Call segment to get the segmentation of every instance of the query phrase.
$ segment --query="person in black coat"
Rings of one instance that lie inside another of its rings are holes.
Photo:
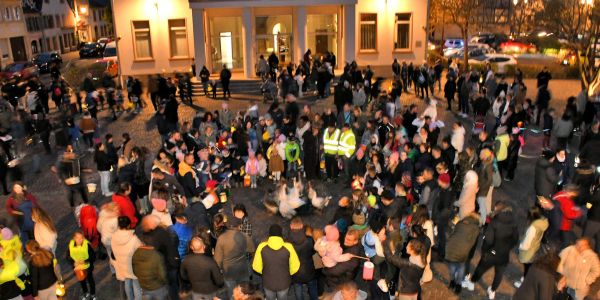
[[[554,168],[553,163],[556,158],[554,152],[546,149],[536,163],[534,175],[534,185],[535,191],[538,196],[550,197],[554,193],[559,177]]]
[[[408,260],[401,258],[399,250],[396,255],[393,243],[388,243],[389,247],[384,246],[384,253],[387,261],[399,269],[398,284],[397,294],[400,295],[401,300],[402,296],[411,297],[416,297],[421,291],[420,281],[427,263],[427,247],[417,239],[411,239],[408,243],[406,250],[410,257]]]
[[[521,286],[517,290],[513,296],[513,300],[535,300],[554,299],[558,292],[557,286],[557,282],[559,282],[560,274],[556,271],[560,262],[560,258],[556,253],[550,252],[537,259],[529,270]]]
[[[178,102],[174,95],[169,95],[168,100],[165,105],[165,115],[167,123],[169,127],[169,131],[174,131],[178,129],[178,123],[179,119],[178,112],[179,103]]]
[[[181,278],[190,282],[192,290],[193,298],[206,299],[210,299],[214,298],[219,290],[224,284],[224,279],[218,265],[212,257],[205,255],[207,248],[202,239],[198,237],[191,238],[189,249],[190,248],[191,253],[186,256],[181,265],[180,274]]]
[[[159,252],[160,252],[166,263],[167,274],[169,285],[169,294],[172,299],[179,299],[178,295],[179,287],[179,275],[180,259],[178,249],[179,240],[177,236],[174,232],[160,226],[160,220],[157,216],[149,215],[142,219],[140,228],[142,232],[141,233],[140,238],[144,244],[154,247]]]
[[[448,79],[445,84],[444,89],[444,94],[448,104],[447,110],[451,112],[451,104],[454,99],[456,91],[456,82],[454,77],[452,76],[448,76]]]
[[[318,300],[318,290],[317,285],[316,272],[313,260],[313,255],[315,254],[314,245],[314,240],[306,235],[304,225],[302,219],[299,217],[294,217],[291,221],[289,239],[297,254],[300,262],[300,269],[292,277],[292,281],[294,288],[296,299],[303,299],[303,286],[307,285],[309,297],[310,300]]]
[[[317,179],[320,171],[319,165],[320,161],[319,148],[319,128],[316,126],[312,126],[310,131],[307,130],[302,136],[303,142],[302,146],[303,150],[304,158],[304,168],[306,175],[306,179],[309,180]]]
[[[345,282],[354,280],[354,279],[359,271],[359,268],[362,262],[359,258],[353,258],[348,261],[338,263],[334,266],[330,268],[323,268],[323,274],[325,277],[327,287],[334,288]],[[364,249],[360,243],[359,238],[359,233],[356,229],[350,228],[344,238],[342,247],[344,255],[348,253],[356,256],[365,257]]]
[[[229,86],[232,75],[230,70],[226,67],[228,66],[224,64],[220,74],[220,79],[222,86],[224,99],[226,99],[229,97],[231,97],[231,93],[229,89]]]
[[[487,270],[494,267],[494,278],[491,286],[488,290],[488,295],[492,300],[495,295],[495,292],[499,286],[502,280],[503,274],[509,261],[510,252],[518,243],[519,235],[517,225],[514,218],[512,208],[507,205],[503,202],[498,202],[494,208],[494,215],[485,232],[483,242],[481,249],[482,256],[475,270],[470,279],[464,281],[462,286],[466,286],[470,291],[474,291],[474,283],[478,281]]]
[[[437,228],[437,234],[436,247],[440,257],[445,257],[446,233],[448,229],[450,220],[452,216],[453,204],[455,201],[455,193],[451,188],[451,178],[447,172],[438,176],[437,182],[439,187],[438,192],[438,196],[433,205],[432,214],[432,219]]]

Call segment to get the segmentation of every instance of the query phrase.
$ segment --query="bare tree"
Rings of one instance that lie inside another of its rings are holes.
[[[587,90],[588,96],[597,95],[600,91],[600,0],[549,0],[546,4],[545,13],[543,19],[547,26],[558,32],[559,37],[563,39],[567,45],[576,55],[576,64],[579,68],[582,88]]]
[[[468,64],[468,60],[469,56],[468,52],[468,43],[469,35],[474,29],[478,27],[480,10],[485,0],[438,0],[442,9],[447,15],[448,21],[456,25],[460,29],[464,44],[464,62],[463,66],[465,71],[469,69]]]
[[[512,27],[511,29],[513,34],[520,35],[528,32],[534,29],[533,26],[537,24],[534,20],[535,16],[539,13],[544,9],[544,0],[519,0],[513,7],[513,11],[511,19],[511,23]]]

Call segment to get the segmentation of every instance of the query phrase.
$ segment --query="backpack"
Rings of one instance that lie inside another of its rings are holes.
[[[54,88],[53,92],[54,96],[59,97],[63,96],[62,95],[62,91],[61,88],[57,86],[57,87]]]

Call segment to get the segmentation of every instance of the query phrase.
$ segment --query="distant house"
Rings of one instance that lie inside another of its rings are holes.
[[[0,3],[0,66],[4,67],[6,65],[15,61],[21,61],[28,60],[32,55],[31,50],[26,44],[26,40],[27,32],[23,16],[23,13],[21,5],[21,0],[2,0]]]
[[[114,6],[116,36],[120,38],[118,49],[123,76],[155,73],[188,71],[193,57],[198,71],[204,64],[213,72],[217,72],[225,65],[247,78],[255,77],[255,66],[260,55],[267,56],[274,52],[282,64],[299,62],[310,48],[314,58],[330,52],[336,55],[339,69],[346,62],[356,61],[360,66],[390,66],[394,58],[421,64],[425,58],[428,0],[422,0],[236,0],[181,0],[161,1],[129,0],[115,1]]]

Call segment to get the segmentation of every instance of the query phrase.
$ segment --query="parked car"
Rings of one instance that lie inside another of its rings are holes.
[[[514,40],[510,40],[505,42],[500,45],[500,51],[503,53],[533,53],[537,52],[537,49],[535,45],[531,43],[522,40],[518,40],[516,39]]]
[[[489,53],[495,53],[494,49],[489,46],[490,45],[478,43],[468,44],[469,54],[470,57],[478,56]],[[444,56],[454,58],[462,58],[464,54],[463,48],[450,48],[444,50]]]
[[[491,64],[492,66],[496,66],[496,72],[499,74],[504,74],[508,71],[507,68],[509,66],[517,66],[517,61],[512,55],[494,53],[491,53],[469,59],[469,64],[477,65],[486,64]]]
[[[46,52],[35,55],[32,61],[38,68],[40,73],[46,73],[50,72],[50,67],[55,63],[59,65],[62,64],[62,57],[56,52]]]
[[[498,49],[499,46],[503,43],[507,41],[508,41],[508,37],[504,34],[500,33],[496,34],[490,33],[484,33],[473,36],[472,39],[471,37],[470,43],[480,43],[489,45],[491,48]]]
[[[80,59],[81,58],[98,57],[102,57],[104,48],[100,43],[94,42],[86,42],[81,48],[79,52]]]
[[[446,39],[444,43],[444,48],[463,48],[464,46],[464,42],[462,39],[452,38],[448,38],[450,39]]]
[[[104,59],[117,60],[117,55],[116,42],[110,42],[105,45],[103,53],[103,57]]]
[[[112,42],[112,38],[108,37],[102,37],[97,40],[97,42],[103,45],[107,44],[111,42]]]
[[[16,62],[6,66],[0,73],[0,78],[7,79],[15,77],[19,77],[23,79],[27,79],[31,77],[39,75],[39,69],[34,63],[30,62]]]

